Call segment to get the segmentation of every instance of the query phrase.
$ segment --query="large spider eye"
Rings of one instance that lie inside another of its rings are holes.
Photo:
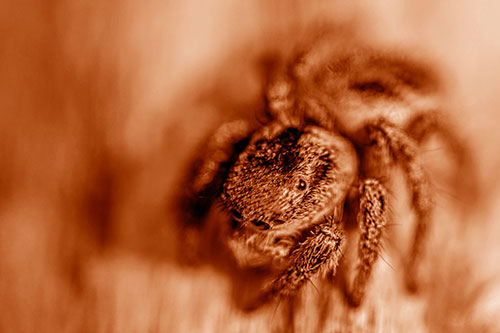
[[[255,219],[250,222],[255,225],[258,229],[263,230],[267,230],[271,227],[267,222]]]
[[[240,220],[242,217],[241,213],[235,209],[231,209],[231,212],[234,218],[238,220]]]
[[[307,187],[307,183],[302,179],[300,179],[297,185],[297,189],[300,190],[305,190]]]

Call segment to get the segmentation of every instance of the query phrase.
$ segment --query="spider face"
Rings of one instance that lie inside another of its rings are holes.
[[[346,193],[353,182],[357,171],[357,161],[354,149],[349,141],[339,135],[314,126],[308,126],[304,128],[288,127],[274,123],[253,135],[248,146],[240,155],[230,171],[223,188],[222,199],[224,205],[238,224],[232,240],[233,244],[232,248],[236,258],[247,264],[250,256],[259,263],[258,256],[269,256],[276,260],[287,255],[299,232],[324,221],[324,217],[343,204]]]

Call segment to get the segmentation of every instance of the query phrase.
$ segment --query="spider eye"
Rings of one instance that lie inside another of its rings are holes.
[[[307,183],[302,179],[300,179],[297,185],[297,189],[300,190],[305,190],[307,187]]]
[[[264,221],[254,219],[250,222],[253,224],[261,230],[266,230],[270,229],[271,226],[266,222]]]
[[[240,212],[235,209],[231,209],[231,212],[234,217],[239,220],[240,218],[241,220],[242,216]]]

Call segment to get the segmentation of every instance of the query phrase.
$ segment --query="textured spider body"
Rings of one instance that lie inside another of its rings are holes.
[[[407,286],[412,290],[416,285],[416,264],[421,254],[433,204],[432,193],[425,174],[418,160],[417,147],[430,131],[445,130],[436,111],[439,106],[436,99],[437,83],[426,68],[364,48],[355,47],[344,41],[326,39],[314,45],[290,64],[272,72],[266,89],[268,124],[256,129],[243,120],[225,124],[215,133],[208,145],[205,159],[193,183],[194,193],[216,193],[234,223],[227,236],[227,245],[241,267],[265,266],[281,272],[262,292],[261,302],[277,297],[294,295],[306,281],[316,275],[335,274],[344,246],[343,225],[348,219],[357,221],[360,231],[354,280],[351,284],[348,299],[353,306],[361,302],[373,267],[380,253],[382,232],[387,220],[389,206],[385,187],[392,165],[399,165],[403,170],[411,196],[411,203],[416,215],[416,225],[405,274]],[[211,192],[206,190],[214,186],[219,187]],[[350,211],[343,212],[347,204]]]
[[[260,265],[267,261],[276,265],[286,262],[286,258],[304,230],[310,229],[313,225],[324,223],[325,217],[333,214],[335,210],[341,213],[346,193],[354,181],[357,173],[357,160],[354,148],[349,141],[339,135],[315,126],[308,126],[304,128],[286,127],[279,123],[273,123],[253,135],[249,144],[233,166],[225,183],[221,197],[225,206],[239,224],[229,244],[240,263],[248,265]]]

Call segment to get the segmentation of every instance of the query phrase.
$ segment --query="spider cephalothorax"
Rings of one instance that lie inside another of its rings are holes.
[[[206,157],[193,183],[193,190],[206,200],[207,193],[217,193],[223,207],[234,223],[226,236],[227,244],[240,267],[266,266],[282,272],[263,290],[262,299],[291,295],[298,291],[305,281],[318,274],[335,274],[344,242],[342,226],[348,220],[356,220],[360,231],[354,280],[350,286],[349,299],[353,305],[360,304],[373,267],[380,253],[382,232],[387,220],[389,205],[385,188],[393,166],[400,166],[407,180],[411,201],[416,217],[416,225],[405,274],[408,287],[415,288],[415,267],[422,250],[432,207],[432,191],[418,159],[417,146],[431,130],[438,132],[446,128],[437,116],[436,81],[424,67],[363,48],[352,48],[326,39],[295,60],[283,70],[271,73],[266,95],[270,120],[266,125],[256,128],[242,120],[225,124],[214,134],[206,152]],[[449,127],[446,132],[453,147],[458,141],[451,139]],[[342,215],[346,205],[352,208]]]
[[[294,245],[291,240],[296,239],[302,231],[324,221],[324,217],[332,214],[335,209],[341,211],[347,191],[353,182],[357,171],[357,161],[354,149],[348,141],[339,135],[315,126],[308,126],[301,128],[280,126],[277,122],[257,132],[232,167],[224,184],[221,197],[226,208],[239,224],[236,232],[230,244],[236,257],[242,263],[250,264],[254,262],[260,264],[267,259],[280,263]]]

